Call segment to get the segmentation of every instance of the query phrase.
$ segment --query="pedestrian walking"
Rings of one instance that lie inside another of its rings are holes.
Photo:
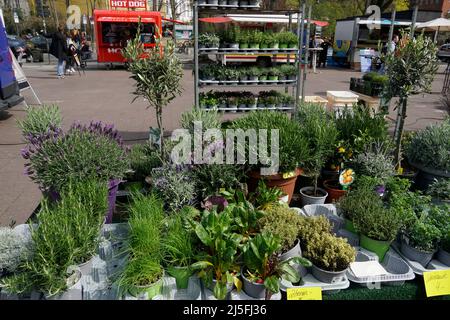
[[[64,34],[64,28],[61,24],[58,28],[57,32],[54,33],[52,37],[52,42],[49,50],[52,55],[58,59],[57,70],[57,75],[59,79],[64,78],[64,74],[66,61],[67,57],[67,42],[66,37]]]
[[[322,48],[322,51],[320,51],[319,56],[319,61],[318,63],[319,69],[322,65],[324,69],[326,67],[328,56],[328,51],[330,46],[332,45],[328,38],[324,38],[322,43],[320,44],[320,48]]]

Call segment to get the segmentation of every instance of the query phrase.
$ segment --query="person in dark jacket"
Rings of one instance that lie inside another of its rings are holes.
[[[58,31],[54,33],[52,37],[52,41],[50,49],[50,53],[58,59],[57,74],[58,78],[64,78],[65,65],[67,58],[67,50],[68,52],[66,36],[64,34],[64,27],[59,25]]]
[[[319,45],[322,49],[322,51],[320,51],[319,58],[319,64],[318,62],[319,69],[322,65],[324,69],[326,67],[328,56],[328,50],[331,45],[332,45],[330,41],[326,38],[325,38],[323,42]]]

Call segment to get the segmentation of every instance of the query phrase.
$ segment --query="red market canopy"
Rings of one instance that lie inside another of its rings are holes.
[[[172,19],[168,18],[162,18],[163,21],[166,21],[178,24],[186,25],[188,23],[186,23],[182,21]]]

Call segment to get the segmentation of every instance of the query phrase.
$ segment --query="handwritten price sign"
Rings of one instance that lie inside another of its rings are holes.
[[[322,300],[322,291],[321,287],[307,287],[305,288],[288,288],[287,291],[287,300]]]
[[[446,295],[450,295],[450,270],[438,270],[440,271],[424,272],[423,274],[425,286],[427,297],[430,297]]]

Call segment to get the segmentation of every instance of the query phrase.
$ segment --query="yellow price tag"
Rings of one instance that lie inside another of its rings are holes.
[[[450,295],[450,270],[435,270],[437,271],[425,272],[423,274],[424,280],[427,297],[430,297],[446,295]]]
[[[306,287],[304,288],[288,288],[287,291],[287,300],[322,300],[322,291],[321,287]]]
[[[282,177],[283,175],[283,179],[287,179],[295,177],[296,174],[295,171],[291,171],[293,172],[283,173]]]

